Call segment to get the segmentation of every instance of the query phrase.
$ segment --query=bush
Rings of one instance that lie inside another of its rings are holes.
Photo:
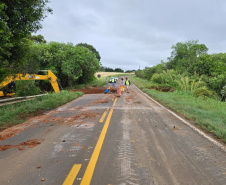
[[[199,96],[206,97],[213,97],[214,96],[214,92],[208,89],[208,88],[204,86],[199,88],[198,88],[193,91],[193,95],[196,97],[201,97]]]
[[[191,77],[190,79],[187,75],[186,77],[182,77],[179,79],[174,81],[178,82],[176,83],[178,84],[177,89],[180,90],[184,91],[188,91],[192,92],[198,89],[198,88],[205,87],[206,87],[206,84],[202,81],[199,79],[198,81],[194,80],[191,80]]]
[[[164,83],[163,75],[162,74],[158,74],[156,73],[152,76],[151,81],[155,83],[160,84]]]
[[[209,88],[215,91],[220,95],[221,93],[222,87],[225,85],[226,81],[226,75],[224,74],[219,75],[214,77],[209,78],[208,82],[207,82],[209,87],[211,87]]]
[[[225,101],[226,97],[226,85],[222,88],[221,92],[222,98],[221,96],[222,99],[220,100]]]
[[[166,70],[168,71],[163,71],[163,72],[158,74],[158,73],[153,74],[152,78],[151,79],[152,82],[159,84],[167,84],[173,87],[176,87],[177,86],[177,82],[174,80],[181,78],[181,75],[176,72],[177,71],[171,70]]]
[[[19,96],[27,96],[40,94],[41,91],[40,88],[35,86],[35,81],[16,81],[16,95]]]
[[[176,89],[178,90],[185,91],[197,94],[203,94],[205,97],[205,93],[209,98],[209,93],[212,94],[212,91],[209,91],[206,87],[206,83],[204,82],[196,76],[188,76],[184,73],[183,75],[177,73],[176,71],[172,70],[168,70],[166,71],[162,71],[164,72],[158,74],[156,73],[153,75],[151,80],[155,83],[161,85],[161,90],[163,86],[167,88],[163,88],[163,91],[167,91],[167,89],[172,89],[172,90]],[[196,91],[197,89],[197,93]],[[203,89],[203,93],[202,91]]]

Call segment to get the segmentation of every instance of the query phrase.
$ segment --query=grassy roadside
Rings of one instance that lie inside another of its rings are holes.
[[[217,138],[221,139],[226,143],[226,103],[218,101],[214,99],[210,99],[198,98],[195,97],[189,93],[184,91],[164,92],[160,92],[153,89],[149,89],[151,82],[146,80],[141,79],[131,75],[130,80],[144,92],[163,104],[165,106],[179,113],[184,115],[187,119],[194,120],[196,125],[201,128],[206,130],[209,132],[214,134]]]
[[[73,100],[81,96],[83,94],[79,92],[72,92],[64,91],[60,93],[55,93],[40,97],[39,97],[35,99],[24,102],[2,106],[0,108],[0,130],[23,122],[29,117],[32,116],[37,115],[45,111],[53,109]]]

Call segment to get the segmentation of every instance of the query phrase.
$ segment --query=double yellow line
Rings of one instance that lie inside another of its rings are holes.
[[[82,165],[80,164],[75,164],[72,168],[64,182],[63,185],[72,185],[80,169]]]
[[[113,107],[115,106],[117,99],[117,97],[114,101],[112,108],[111,108],[100,135],[95,148],[92,155],[90,160],[83,177],[80,185],[89,185],[91,182],[95,167],[101,150],[108,128],[113,112]],[[72,185],[82,165],[80,164],[75,164],[72,168],[70,172],[64,182],[63,185]],[[102,123],[109,109],[106,109],[102,116],[100,120]]]

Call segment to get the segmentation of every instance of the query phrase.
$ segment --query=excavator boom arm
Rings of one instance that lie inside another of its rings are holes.
[[[24,74],[26,75],[22,74],[17,74],[9,76],[6,77],[0,84],[0,89],[1,89],[9,84],[9,83],[20,80],[49,80],[53,88],[56,93],[60,92],[59,86],[58,84],[57,77],[51,72],[53,71],[48,70],[48,75],[38,75]],[[0,96],[3,96],[3,92],[1,90],[0,92]]]

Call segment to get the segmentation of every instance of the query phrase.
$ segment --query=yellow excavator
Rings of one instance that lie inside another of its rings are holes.
[[[0,97],[3,96],[11,96],[15,94],[16,93],[11,93],[3,90],[2,92],[1,90],[2,88],[8,85],[11,85],[16,82],[14,81],[23,80],[49,80],[53,88],[56,93],[60,92],[60,86],[62,90],[62,88],[57,78],[52,72],[53,71],[47,70],[41,70],[41,72],[46,71],[48,72],[48,75],[44,75],[30,74],[16,74],[8,76],[0,83]]]

